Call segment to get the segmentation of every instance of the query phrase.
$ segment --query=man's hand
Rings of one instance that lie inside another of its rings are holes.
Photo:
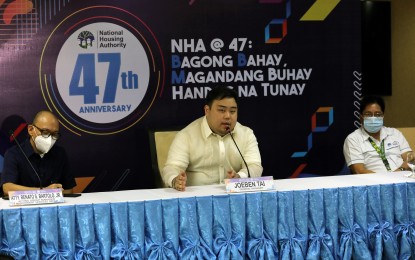
[[[227,177],[228,179],[235,178],[240,178],[240,175],[233,170],[229,170],[227,173]]]
[[[63,190],[62,185],[63,184],[57,183],[53,183],[46,187],[46,189],[59,189]]]
[[[185,191],[187,178],[186,173],[183,171],[177,176],[173,179],[172,183],[172,187],[177,190],[180,191]]]

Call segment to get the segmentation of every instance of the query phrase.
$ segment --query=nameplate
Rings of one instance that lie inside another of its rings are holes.
[[[9,205],[12,206],[33,205],[40,204],[63,203],[64,199],[61,189],[43,189],[39,190],[15,191],[9,191]]]
[[[263,176],[265,177],[251,178],[227,179],[223,180],[225,181],[226,188],[226,192],[231,193],[243,192],[254,191],[259,191],[274,190],[274,181],[272,176]]]

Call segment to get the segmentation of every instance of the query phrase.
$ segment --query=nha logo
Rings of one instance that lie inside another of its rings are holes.
[[[79,42],[79,46],[85,49],[86,49],[89,47],[87,46],[92,47],[92,44],[95,39],[94,35],[89,31],[82,31],[78,36],[77,38]]]

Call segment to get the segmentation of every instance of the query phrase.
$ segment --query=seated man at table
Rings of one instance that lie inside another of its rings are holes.
[[[226,178],[238,178],[255,177],[260,177],[263,171],[260,154],[256,137],[251,129],[237,122],[238,108],[238,98],[235,91],[226,87],[218,87],[211,90],[207,95],[204,107],[204,116],[197,119],[179,132],[173,141],[169,151],[167,160],[162,172],[162,178],[166,185],[180,191],[184,191],[187,186],[191,186],[215,184],[221,183]],[[232,138],[234,136],[235,144]],[[241,156],[238,150],[240,148]]]
[[[72,189],[76,184],[75,180],[69,169],[67,156],[65,151],[61,146],[54,145],[60,136],[59,129],[59,122],[55,115],[48,111],[41,111],[36,114],[32,124],[27,126],[29,137],[21,145],[22,151],[17,144],[6,151],[4,159],[4,168],[1,178],[1,182],[4,194],[8,195],[9,191],[45,189],[62,189],[64,193],[72,193]]]
[[[383,122],[385,110],[385,105],[384,101],[381,97],[371,96],[362,98],[360,111],[361,117],[361,127],[348,135],[344,143],[343,150],[344,155],[347,165],[354,174],[379,172],[394,171],[404,171],[409,169],[405,161],[407,153],[411,152],[411,148],[402,133],[396,129],[383,126]]]

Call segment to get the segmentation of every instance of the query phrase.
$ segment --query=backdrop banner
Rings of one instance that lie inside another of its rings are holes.
[[[258,139],[265,174],[276,179],[321,175],[325,176],[348,173],[343,157],[342,146],[345,138],[358,124],[356,116],[361,89],[361,25],[359,0],[335,0],[330,2],[319,0],[288,1],[284,0],[127,0],[120,1],[100,0],[33,0],[11,1],[0,1],[1,18],[0,23],[0,73],[2,79],[0,89],[0,169],[2,168],[4,152],[11,145],[9,135],[12,130],[22,142],[27,134],[26,128],[37,111],[46,109],[54,112],[60,120],[62,137],[57,143],[67,149],[72,169],[78,180],[78,191],[105,191],[109,190],[154,188],[148,137],[148,129],[183,127],[203,114],[204,98],[210,89],[219,86],[229,86],[236,90],[240,98],[238,121],[252,128]]]

